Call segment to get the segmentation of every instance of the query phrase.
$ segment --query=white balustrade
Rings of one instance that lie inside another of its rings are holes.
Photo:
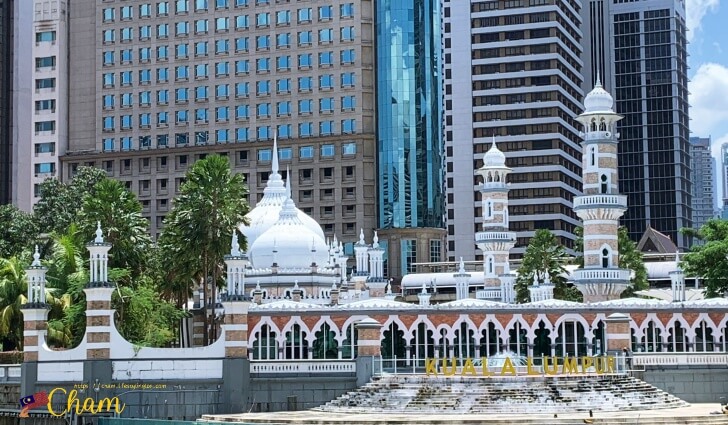
[[[631,276],[631,271],[624,269],[578,269],[573,272],[573,279],[576,281],[586,280],[607,281],[617,280],[618,281],[628,281]]]
[[[625,195],[596,194],[594,195],[590,195],[578,196],[574,198],[574,208],[596,206],[604,205],[605,206],[627,207],[627,196]]]
[[[728,366],[728,353],[633,353],[633,364],[636,366],[671,366],[694,365],[715,365]]]
[[[483,232],[477,232],[475,239],[476,241],[487,240],[493,240],[516,241],[516,235],[514,232],[492,231],[485,231]]]
[[[500,301],[501,297],[501,289],[481,289],[476,291],[476,299],[483,300],[496,300]]]
[[[259,373],[281,374],[294,373],[319,373],[323,374],[330,373],[356,373],[356,364],[354,361],[344,360],[340,361],[332,360],[323,360],[325,361],[313,360],[252,360],[250,372],[254,374]]]

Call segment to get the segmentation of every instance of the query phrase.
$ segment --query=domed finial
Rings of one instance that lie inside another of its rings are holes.
[[[460,257],[460,265],[459,272],[460,274],[464,274],[465,272],[465,268],[464,264],[463,257]]]
[[[550,285],[551,283],[551,279],[550,275],[548,271],[546,271],[545,274],[544,281],[544,285]]]
[[[376,229],[374,232],[373,242],[372,247],[374,248],[378,248],[379,246],[378,242],[379,238],[378,237]]]
[[[596,75],[596,80],[595,87],[602,87],[602,85],[600,77],[600,72],[598,69]]]
[[[422,289],[421,293],[423,294],[427,294],[427,289],[426,284],[424,281],[422,285]]]
[[[33,267],[39,267],[41,266],[39,249],[37,243],[35,246],[35,251],[33,255],[33,259],[34,259],[31,265]]]
[[[241,252],[240,251],[240,247],[238,239],[237,231],[233,230],[232,238],[231,249],[230,255],[235,257],[240,256]]]
[[[338,289],[337,288],[336,284],[336,280],[334,278],[331,289],[334,290]]]
[[[387,287],[386,292],[387,295],[391,295],[392,293],[391,285],[391,281],[387,283]]]
[[[495,137],[495,134],[493,134],[492,137],[492,148],[497,148]]]
[[[538,286],[539,284],[538,272],[534,272],[533,281],[533,286]]]
[[[294,282],[294,287],[293,289],[295,290],[300,289],[298,283],[298,282],[296,279]]]
[[[365,245],[365,242],[363,228],[361,228],[359,238],[359,244],[361,245]]]
[[[98,244],[104,243],[103,237],[103,233],[101,227],[100,221],[97,221],[97,228],[95,233],[96,235],[94,242]]]
[[[260,283],[259,279],[256,283],[256,285],[255,290],[257,291],[261,291]]]

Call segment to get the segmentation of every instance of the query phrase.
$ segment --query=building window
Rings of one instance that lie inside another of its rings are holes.
[[[343,18],[352,18],[354,15],[354,4],[352,3],[347,3],[340,5],[340,17]]]
[[[257,153],[258,162],[259,161],[271,161],[272,156],[271,154],[271,150],[269,149],[259,149]]]
[[[313,158],[314,154],[314,148],[311,146],[304,146],[299,148],[299,158],[302,159],[309,159]]]
[[[352,143],[345,143],[342,147],[342,154],[345,155],[355,155],[357,151],[356,143],[354,142],[350,142]]]
[[[341,129],[342,133],[347,134],[352,134],[356,132],[356,120],[354,119],[347,119],[341,121]]]
[[[441,242],[442,241],[434,239],[436,240],[431,240],[429,241],[430,249],[430,257],[429,261],[432,263],[440,262],[441,260]]]
[[[321,146],[320,150],[321,154],[321,157],[333,157],[335,154],[335,146],[332,144],[326,144]]]
[[[417,249],[416,240],[404,239],[401,242],[401,257],[402,275],[416,272],[416,268],[413,264],[417,262]]]

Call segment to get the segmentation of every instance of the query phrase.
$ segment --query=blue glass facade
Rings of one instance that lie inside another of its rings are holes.
[[[376,4],[377,93],[379,224],[380,228],[444,227],[444,212],[442,158],[443,151],[442,134],[441,45],[441,25],[439,0],[378,0]]]

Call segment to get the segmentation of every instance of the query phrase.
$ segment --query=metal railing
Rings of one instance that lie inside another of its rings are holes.
[[[22,374],[20,364],[0,364],[0,382],[20,382]]]
[[[728,366],[728,353],[701,353],[694,352],[690,353],[634,353],[633,358],[633,362],[634,366],[680,366],[691,365],[695,366],[710,365]]]
[[[299,373],[318,373],[322,374],[333,373],[356,373],[356,362],[351,360],[255,360],[251,361],[250,370],[251,374],[276,374]]]

